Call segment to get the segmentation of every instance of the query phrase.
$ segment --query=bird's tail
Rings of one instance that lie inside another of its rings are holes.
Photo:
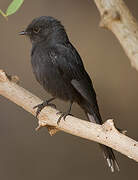
[[[112,149],[111,148],[101,144],[99,144],[103,152],[104,158],[106,159],[107,163],[113,173],[115,170],[115,168],[118,172],[119,170],[119,166],[116,159]],[[86,113],[87,116],[89,120],[90,121],[94,123],[97,123],[98,119],[92,115],[88,113]],[[97,120],[95,120],[95,118],[96,118]],[[98,123],[98,124],[102,124],[100,123]]]
[[[80,103],[80,105],[84,110],[89,121],[94,123],[101,124],[102,124],[102,120],[99,112],[98,105],[94,107],[91,107],[88,103],[84,102],[86,103],[82,102],[84,103]],[[115,170],[119,171],[119,166],[116,159],[112,149],[111,148],[101,144],[99,144],[103,152],[104,157],[106,160],[108,165],[112,172],[116,171]]]

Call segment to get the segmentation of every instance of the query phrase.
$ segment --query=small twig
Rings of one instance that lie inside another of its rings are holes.
[[[62,120],[57,126],[57,120],[58,122],[59,115],[57,115],[57,110],[50,107],[46,107],[46,108],[42,110],[38,117],[39,121],[38,120],[39,125],[37,129],[44,126],[48,127],[48,128],[52,135],[54,134],[59,130],[87,139],[106,145],[133,159],[137,161],[138,163],[138,142],[128,137],[121,133],[116,129],[114,125],[113,120],[108,120],[102,125],[100,125],[82,120],[79,119],[72,116],[67,116],[66,121]],[[34,106],[41,103],[43,101],[28,91],[18,85],[12,81],[12,78],[9,79],[7,75],[1,70],[0,70],[0,95],[1,95],[9,99],[29,112],[35,116],[36,110],[33,109]]]

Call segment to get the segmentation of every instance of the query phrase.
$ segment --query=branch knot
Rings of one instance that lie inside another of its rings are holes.
[[[2,70],[0,70],[0,82],[2,82],[11,81],[15,83],[19,83],[19,79],[18,76],[12,76],[7,74]]]
[[[119,11],[117,11],[113,9],[111,10],[105,10],[101,16],[100,28],[101,27],[108,28],[109,26],[109,24],[110,26],[112,22],[121,20],[121,17]]]
[[[113,131],[117,131],[117,130],[114,125],[113,119],[110,119],[108,120],[102,125],[104,130],[107,132]]]

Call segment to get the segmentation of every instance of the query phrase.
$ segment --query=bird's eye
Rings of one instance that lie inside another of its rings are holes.
[[[33,32],[37,34],[38,33],[40,32],[41,28],[36,26],[36,27],[33,28]]]

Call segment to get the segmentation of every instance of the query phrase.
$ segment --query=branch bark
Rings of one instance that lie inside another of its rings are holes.
[[[99,10],[101,15],[101,19],[100,26],[103,27],[107,28],[113,32],[118,39],[120,43],[125,51],[125,52],[129,58],[132,66],[137,70],[138,70],[138,25],[135,19],[131,14],[129,10],[125,4],[123,0],[94,0],[98,9]]]
[[[59,117],[60,116],[55,113],[59,112],[57,110],[50,107],[46,107],[46,108],[42,110],[38,117],[39,121],[38,120],[39,125],[37,129],[44,126],[48,126],[48,128],[51,133],[52,134],[59,130],[87,139],[106,145],[133,159],[138,162],[138,142],[118,132],[114,125],[113,120],[108,120],[102,125],[100,125],[82,120],[79,119],[71,116],[67,116],[66,121],[62,120],[57,126],[57,121]],[[43,101],[28,91],[21,87],[15,83],[18,79],[16,76],[12,77],[8,76],[3,72],[5,71],[0,70],[0,95],[4,96],[23,108],[30,113],[35,116],[36,111],[32,108]]]

